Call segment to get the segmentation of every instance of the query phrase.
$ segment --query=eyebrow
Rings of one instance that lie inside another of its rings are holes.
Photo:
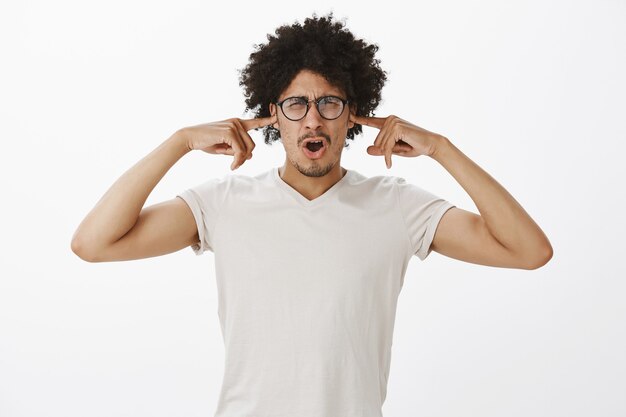
[[[316,100],[323,97],[331,96],[335,97],[342,98],[340,95],[332,93],[326,93],[324,94],[319,96],[319,97],[313,99]],[[308,101],[310,99],[306,96],[302,95],[298,96],[289,96],[284,99],[285,100],[288,98],[300,98]]]

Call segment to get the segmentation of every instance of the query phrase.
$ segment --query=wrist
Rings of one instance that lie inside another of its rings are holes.
[[[168,138],[168,142],[171,142],[181,153],[185,154],[193,150],[189,146],[188,137],[184,129],[179,129],[173,134]]]
[[[441,157],[444,152],[445,154],[446,149],[450,147],[451,143],[448,138],[441,135],[438,135],[433,138],[433,142],[431,146],[431,152],[429,155],[432,159],[439,160]]]

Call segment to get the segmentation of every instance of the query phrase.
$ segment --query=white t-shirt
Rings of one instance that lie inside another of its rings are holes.
[[[197,256],[208,250],[214,253],[218,294],[218,313],[225,346],[225,364],[222,387],[215,417],[380,417],[386,394],[397,300],[408,264],[414,254],[423,261],[431,251],[430,245],[439,221],[446,211],[455,206],[446,200],[407,182],[402,177],[384,176],[366,177],[351,169],[324,194],[309,201],[279,177],[278,167],[253,177],[231,174],[204,182],[177,195],[189,204],[197,224],[200,243],[190,246]]]

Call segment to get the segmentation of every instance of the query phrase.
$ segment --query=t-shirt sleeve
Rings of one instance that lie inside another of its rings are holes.
[[[400,209],[407,231],[409,240],[412,246],[412,252],[423,261],[432,251],[431,244],[433,239],[439,222],[447,210],[456,206],[444,199],[413,184],[409,183],[403,178],[397,176],[396,186]]]
[[[228,187],[228,175],[226,177],[211,179],[181,192],[176,197],[183,199],[190,208],[194,216],[198,232],[199,242],[190,246],[193,251],[196,255],[200,255],[207,250],[214,252],[213,246],[214,230],[218,220],[221,208],[225,199]]]

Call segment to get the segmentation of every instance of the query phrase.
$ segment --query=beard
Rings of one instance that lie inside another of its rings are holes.
[[[323,165],[316,160],[313,160],[306,166],[299,165],[297,162],[292,161],[292,165],[302,174],[308,177],[322,177],[328,174],[332,169],[335,165],[335,162],[331,162]]]

